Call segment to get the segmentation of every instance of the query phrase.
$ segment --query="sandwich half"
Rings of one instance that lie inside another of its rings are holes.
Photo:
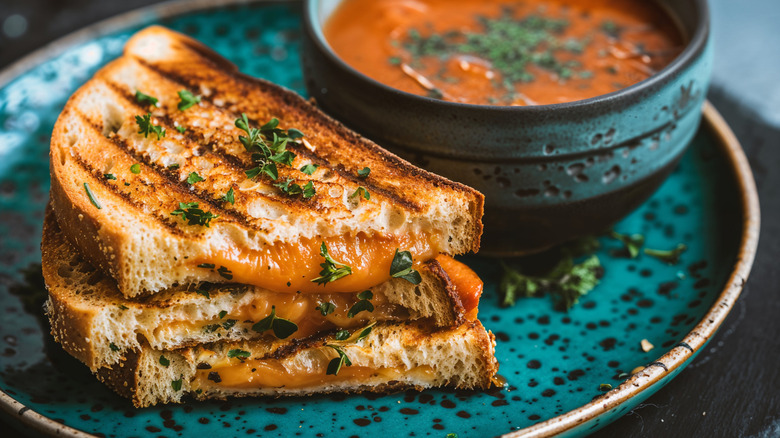
[[[129,39],[123,55],[102,69],[72,96],[55,125],[51,144],[52,204],[64,234],[91,263],[116,279],[118,291],[129,298],[189,284],[235,282],[275,292],[300,293],[353,293],[369,289],[415,270],[442,255],[455,255],[478,250],[482,228],[483,196],[475,190],[421,170],[343,127],[293,92],[270,83],[240,74],[236,67],[195,40],[161,27],[150,27]],[[467,312],[475,307],[479,296],[464,286],[459,298]],[[407,254],[405,269],[395,269],[399,254]]]
[[[373,288],[370,300],[361,299],[362,293],[314,294],[295,294],[272,292],[240,284],[200,284],[168,290],[141,300],[125,298],[117,289],[115,281],[93,266],[68,242],[49,207],[45,216],[41,249],[43,273],[49,295],[46,307],[54,337],[68,353],[82,361],[93,371],[120,362],[126,354],[147,345],[156,350],[175,349],[222,340],[271,339],[300,340],[325,332],[333,332],[340,329],[354,330],[375,322],[419,321],[435,328],[453,328],[476,317],[475,313],[467,314],[458,300],[454,285],[446,273],[435,260],[427,262],[420,270],[422,282],[410,290],[406,279],[394,279]],[[278,329],[260,323],[273,312],[275,317],[294,323]],[[326,302],[334,305],[330,313],[323,309]]]
[[[320,327],[309,336],[281,338],[255,330],[258,320],[231,319],[249,302],[254,291],[238,285],[224,285],[209,290],[210,298],[194,291],[169,291],[140,300],[130,300],[119,293],[113,280],[89,264],[65,239],[50,209],[45,218],[42,248],[43,271],[49,293],[45,307],[55,340],[70,354],[88,365],[98,378],[120,395],[129,398],[137,408],[194,399],[223,399],[228,397],[305,395],[334,392],[385,392],[413,388],[451,387],[462,389],[487,389],[492,385],[499,366],[494,356],[495,339],[476,319],[460,318],[454,327],[437,327],[435,316],[421,317],[401,302],[376,303],[372,312],[363,311],[351,318],[343,316],[326,328]],[[317,318],[317,313],[307,310],[305,321]],[[429,281],[447,281],[446,275]]]

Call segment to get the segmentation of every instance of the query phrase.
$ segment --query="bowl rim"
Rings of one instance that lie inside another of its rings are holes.
[[[624,102],[633,102],[641,100],[641,95],[649,89],[660,88],[675,77],[682,70],[694,62],[705,49],[710,39],[710,12],[707,0],[685,0],[693,4],[697,14],[694,30],[685,48],[674,60],[652,76],[622,89],[585,99],[553,104],[518,106],[473,104],[445,101],[411,93],[392,87],[372,78],[346,63],[335,53],[325,38],[322,24],[318,18],[318,7],[324,0],[304,0],[303,13],[303,30],[319,51],[330,62],[352,78],[378,90],[418,105],[434,105],[444,109],[468,111],[485,111],[505,113],[537,114],[552,110],[560,112],[589,112],[600,106]],[[671,16],[671,12],[664,8]]]

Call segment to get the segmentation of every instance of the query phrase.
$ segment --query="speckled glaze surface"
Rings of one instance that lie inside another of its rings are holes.
[[[682,242],[689,246],[678,265],[672,267],[646,256],[628,260],[611,254],[617,243],[602,238],[598,254],[606,270],[600,285],[568,313],[557,312],[548,298],[523,299],[513,308],[499,308],[496,289],[499,270],[494,259],[470,257],[466,259],[487,282],[479,316],[497,336],[497,356],[508,387],[485,392],[439,390],[373,396],[341,395],[280,399],[242,399],[223,402],[199,402],[137,410],[94,379],[83,365],[65,354],[51,339],[41,309],[43,287],[40,275],[40,233],[48,191],[47,153],[51,128],[67,98],[102,65],[119,54],[128,36],[146,24],[160,23],[198,38],[237,64],[244,71],[304,92],[298,53],[300,48],[299,8],[294,5],[261,3],[196,10],[208,6],[206,2],[178,3],[130,15],[78,34],[0,75],[0,277],[0,410],[22,428],[63,436],[307,436],[444,436],[450,432],[462,437],[508,434],[535,436],[582,436],[623,415],[674,377],[707,342],[733,305],[749,272],[757,242],[758,207],[750,171],[738,145],[712,108],[706,108],[707,121],[698,131],[687,153],[658,192],[615,227],[622,233],[644,232],[649,246],[669,249]],[[619,375],[645,365],[651,365],[627,380]],[[647,339],[656,347],[647,353],[640,350],[640,340]],[[604,382],[616,388],[605,394],[597,389]]]
[[[482,248],[490,253],[533,252],[584,234],[602,231],[640,204],[656,189],[678,161],[697,129],[712,67],[712,51],[706,2],[698,0],[663,2],[672,15],[677,16],[690,45],[673,63],[651,78],[617,92],[577,102],[529,107],[515,107],[459,104],[413,95],[385,86],[345,65],[329,48],[320,27],[339,0],[309,0],[305,2],[304,75],[308,91],[324,109],[343,122],[426,169],[472,186],[486,195],[486,230]],[[561,221],[560,217],[581,216],[577,223]]]

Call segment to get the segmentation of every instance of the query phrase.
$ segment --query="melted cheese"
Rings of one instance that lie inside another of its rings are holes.
[[[361,312],[350,319],[347,312],[358,300],[355,293],[301,294],[266,292],[255,292],[251,301],[228,311],[227,315],[220,319],[192,319],[175,321],[159,324],[152,328],[141,328],[141,334],[148,339],[157,339],[180,337],[182,333],[190,333],[200,331],[209,326],[221,331],[220,325],[228,319],[257,322],[269,315],[274,306],[278,317],[290,320],[298,326],[298,330],[287,339],[302,339],[327,330],[336,329],[356,329],[365,326],[373,321],[404,320],[409,318],[408,311],[401,306],[388,302],[384,294],[375,293],[371,301],[374,306],[374,312]],[[483,282],[474,271],[464,264],[448,256],[440,255],[435,258],[448,275],[465,310],[467,319],[472,320],[477,318],[479,300],[483,289]],[[315,308],[322,302],[329,302],[335,305],[335,311],[325,316]]]
[[[409,319],[408,311],[388,302],[383,294],[376,293],[371,301],[374,306],[374,312],[363,311],[351,318],[348,315],[349,310],[358,300],[355,294],[336,293],[332,294],[296,294],[265,292],[258,292],[250,302],[234,309],[225,309],[229,312],[221,319],[180,320],[161,324],[149,329],[141,329],[141,334],[148,339],[170,338],[185,333],[197,332],[211,325],[216,330],[222,330],[220,325],[229,319],[256,322],[268,316],[275,306],[277,317],[290,320],[298,326],[298,330],[287,339],[302,339],[320,332],[337,328],[354,329],[366,326],[372,321],[380,321]],[[321,302],[332,302],[335,306],[335,311],[324,317],[316,308]]]
[[[295,244],[281,243],[270,245],[261,250],[250,250],[234,248],[213,252],[202,259],[193,260],[194,265],[211,263],[218,267],[223,266],[232,272],[234,282],[258,286],[272,291],[310,293],[353,292],[368,289],[390,279],[390,268],[396,249],[407,250],[413,254],[416,264],[435,258],[439,251],[434,242],[438,241],[427,234],[386,235],[358,233],[357,235],[345,235],[319,239],[303,239]],[[352,274],[332,282],[322,285],[311,281],[320,276],[321,265],[324,261],[319,248],[324,241],[330,255],[336,262],[351,266]]]
[[[478,305],[484,286],[483,282],[475,272],[466,265],[449,256],[444,255],[440,255],[435,258],[447,274],[454,286],[456,294],[459,298],[466,312],[467,319],[476,319],[477,315]]]
[[[433,379],[434,371],[431,366],[420,366],[409,369],[400,367],[376,368],[361,366],[343,366],[337,375],[326,375],[327,365],[331,357],[322,354],[322,358],[305,367],[293,367],[280,360],[274,359],[250,359],[242,361],[238,359],[223,360],[206,370],[197,370],[191,388],[195,390],[204,388],[257,389],[284,388],[288,389],[315,388],[330,384],[352,381],[366,383],[375,378],[379,378],[384,382],[401,379],[405,375],[412,374],[418,379]],[[209,379],[210,373],[218,373],[219,379]]]

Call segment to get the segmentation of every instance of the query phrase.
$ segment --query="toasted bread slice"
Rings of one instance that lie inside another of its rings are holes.
[[[415,324],[378,323],[364,339],[340,342],[330,338],[311,339],[301,343],[264,342],[260,341],[224,342],[173,351],[161,351],[145,346],[128,356],[127,360],[110,368],[101,368],[96,373],[98,378],[119,394],[132,400],[137,408],[163,403],[182,402],[187,395],[200,399],[223,399],[228,397],[305,395],[334,392],[387,392],[410,388],[419,389],[444,386],[462,389],[488,389],[498,369],[494,354],[495,338],[476,320],[455,328],[431,332]],[[336,375],[327,374],[331,361],[339,357],[337,350],[327,345],[339,347],[352,365],[343,364]]]
[[[464,322],[464,310],[449,278],[435,259],[427,262],[420,271],[424,281],[416,286],[402,279],[393,279],[372,289],[374,310],[370,313],[363,310],[350,319],[347,312],[358,300],[356,294],[291,294],[271,292],[254,287],[233,284],[215,285],[210,289],[204,285],[176,288],[148,297],[142,301],[125,298],[117,289],[115,281],[89,264],[65,238],[50,208],[46,212],[41,250],[43,274],[50,296],[45,306],[52,328],[52,334],[68,353],[82,361],[93,370],[119,362],[125,354],[146,344],[157,350],[174,349],[221,340],[236,340],[273,337],[270,331],[259,333],[251,328],[269,313],[275,303],[277,316],[296,322],[299,328],[286,339],[299,339],[337,329],[356,329],[374,321],[426,320],[431,326],[454,327]],[[316,310],[317,304],[326,302],[334,303],[336,309],[326,317]]]
[[[417,262],[427,261],[439,253],[455,255],[478,250],[482,228],[483,196],[474,190],[415,167],[342,126],[296,94],[279,86],[240,74],[234,66],[193,39],[161,27],[149,27],[128,40],[123,56],[103,68],[71,97],[56,124],[51,141],[52,202],[64,233],[92,263],[114,277],[122,294],[129,297],[165,290],[177,284],[228,281],[215,270],[200,269],[197,265],[211,262],[223,267],[237,282],[257,285],[281,292],[353,292],[389,280],[389,266],[396,248],[411,250]],[[244,172],[256,165],[238,138],[246,133],[234,125],[243,112],[256,129],[274,117],[280,119],[280,128],[301,130],[305,137],[291,141],[286,148],[296,156],[291,166],[279,165],[277,181],[263,175],[250,180]],[[354,268],[351,276],[320,286],[309,281],[319,274],[321,242],[329,242],[333,258]],[[196,203],[205,212],[219,217],[190,226],[182,215],[171,215],[184,203]],[[284,193],[276,184],[289,180],[303,188],[310,181],[317,193],[309,198]],[[151,112],[151,124],[165,130],[164,137],[144,131],[136,118]],[[200,102],[185,110],[178,109],[182,89],[200,97]],[[157,107],[136,98],[136,91],[159,99]],[[300,169],[309,163],[319,166],[311,176]],[[224,201],[230,189],[234,194],[234,203]],[[195,172],[203,181],[186,181]],[[369,167],[369,176],[361,176],[358,171]]]

